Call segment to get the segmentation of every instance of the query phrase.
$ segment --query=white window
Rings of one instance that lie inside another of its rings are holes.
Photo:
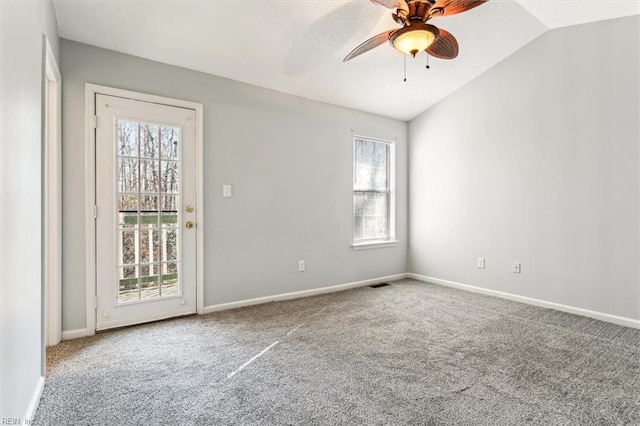
[[[354,169],[353,194],[353,248],[369,248],[395,245],[395,201],[394,180],[395,146],[392,142],[356,136],[353,141]]]

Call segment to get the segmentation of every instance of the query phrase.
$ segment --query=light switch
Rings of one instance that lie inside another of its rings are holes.
[[[223,197],[227,198],[232,197],[232,186],[230,185],[223,185]]]

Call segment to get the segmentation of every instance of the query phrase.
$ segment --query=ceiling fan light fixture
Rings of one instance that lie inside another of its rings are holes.
[[[402,52],[413,56],[426,49],[433,43],[438,36],[439,33],[437,28],[428,24],[415,24],[403,28],[397,31],[391,36],[390,41],[393,47]]]

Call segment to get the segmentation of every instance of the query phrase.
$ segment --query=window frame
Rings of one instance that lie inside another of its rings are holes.
[[[397,245],[399,241],[396,238],[396,190],[395,186],[396,180],[396,145],[394,141],[354,134],[352,140],[352,178],[351,187],[352,207],[351,218],[352,226],[351,245],[353,250],[358,250],[375,248],[392,247]],[[361,193],[371,192],[372,193],[388,193],[387,213],[388,221],[388,237],[380,239],[355,240],[355,208],[354,195],[356,192]],[[355,190],[356,168],[356,141],[379,143],[386,144],[388,149],[387,168],[388,190],[384,191],[373,190],[369,191]]]

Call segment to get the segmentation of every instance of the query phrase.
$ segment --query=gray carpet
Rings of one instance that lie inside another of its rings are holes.
[[[577,316],[405,279],[377,289],[367,287],[343,292],[137,326],[66,342],[48,350],[48,378],[34,423],[40,425],[380,425],[385,424],[438,425],[605,425],[640,424],[640,331]],[[260,356],[240,370],[241,366],[262,352]]]

